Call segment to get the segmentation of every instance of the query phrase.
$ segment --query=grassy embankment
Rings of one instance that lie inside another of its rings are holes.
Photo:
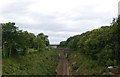
[[[3,67],[2,65],[3,69],[2,69],[3,71],[3,75],[56,75],[55,70],[56,72],[57,62],[58,64],[57,56],[55,52],[51,50],[45,50],[47,51],[43,51],[34,53],[28,54],[24,56],[19,56],[8,58],[3,59]]]
[[[81,75],[104,75],[102,74],[106,75],[109,75],[108,72],[105,67],[103,67],[99,65],[98,65],[96,61],[94,61],[87,56],[83,55],[76,51],[73,51],[75,52],[71,52],[68,56],[68,59],[70,63],[73,70],[72,70],[74,74]]]

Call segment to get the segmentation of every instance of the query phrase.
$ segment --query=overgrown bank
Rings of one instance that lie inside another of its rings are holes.
[[[73,51],[75,52],[70,53],[68,57],[68,59],[71,65],[72,70],[72,74],[75,75],[109,75],[109,74],[108,70],[104,67],[101,66],[97,64],[97,62],[84,55],[77,52],[77,51]]]
[[[45,50],[47,51],[38,52],[30,54],[23,56],[19,56],[7,58],[3,59],[3,69],[2,67],[3,71],[2,70],[3,74],[4,75],[56,75],[55,71],[56,73],[56,70],[58,61],[57,58],[56,52],[49,50]]]
[[[3,75],[56,75],[56,70],[57,64],[58,62],[56,53],[53,50],[50,46],[48,36],[43,33],[39,33],[36,35],[32,33],[25,31],[21,30],[20,31],[18,27],[16,27],[15,23],[7,22],[9,23],[4,23],[0,24],[2,25],[2,57],[3,63],[2,70]]]
[[[76,71],[78,70],[79,74],[102,74],[104,71],[103,67],[106,68],[104,67],[113,66],[120,66],[120,38],[119,40],[120,36],[120,15],[118,18],[114,19],[113,20],[110,26],[102,26],[101,28],[92,30],[93,31],[88,31],[79,35],[76,35],[69,38],[65,41],[62,41],[60,44],[61,47],[67,47],[73,49],[78,52],[73,53],[71,52],[69,59],[69,61],[74,62],[72,63],[77,62],[74,64],[77,64],[73,67]],[[80,71],[85,73],[80,73],[78,69],[78,68],[83,69]],[[78,55],[78,57],[73,57],[76,55]],[[83,64],[85,67],[82,67]],[[85,59],[83,58],[86,57]],[[100,67],[101,69],[98,68]],[[94,72],[91,71],[93,70]],[[96,66],[97,64],[97,68]],[[86,68],[84,69],[82,68]],[[97,70],[98,69],[100,70]],[[87,72],[84,72],[85,71]]]

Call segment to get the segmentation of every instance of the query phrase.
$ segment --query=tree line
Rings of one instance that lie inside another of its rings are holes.
[[[7,22],[9,23],[4,23],[0,24],[2,25],[2,57],[9,57],[19,55],[24,55],[30,52],[37,52],[44,51],[49,45],[49,43],[48,36],[43,34],[44,33],[38,33],[40,34],[36,35],[32,33],[26,32],[28,31],[19,30],[19,28],[15,26],[15,23],[11,22]]]
[[[117,17],[119,18],[114,18],[110,26],[102,26],[101,28],[92,30],[93,31],[88,31],[79,35],[76,35],[69,38],[65,41],[60,42],[60,46],[62,47],[66,47],[71,48],[77,51],[82,54],[87,56],[96,61],[97,61],[98,64],[103,66],[116,65],[120,65],[120,16]]]

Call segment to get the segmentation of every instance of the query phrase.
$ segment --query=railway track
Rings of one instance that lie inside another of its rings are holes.
[[[66,52],[65,54],[64,49],[58,49],[57,51],[59,55],[59,61],[57,71],[57,77],[69,77],[69,66],[68,61],[66,57]]]

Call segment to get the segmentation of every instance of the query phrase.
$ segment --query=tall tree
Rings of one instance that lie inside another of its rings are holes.
[[[18,28],[14,26],[16,24],[14,23],[9,22],[9,23],[2,24],[2,43],[3,55],[6,56],[11,56],[12,50],[12,48],[13,50],[16,43],[15,39],[16,40],[15,36],[16,38],[17,34],[17,30]],[[6,53],[7,53],[7,55],[3,54]]]

